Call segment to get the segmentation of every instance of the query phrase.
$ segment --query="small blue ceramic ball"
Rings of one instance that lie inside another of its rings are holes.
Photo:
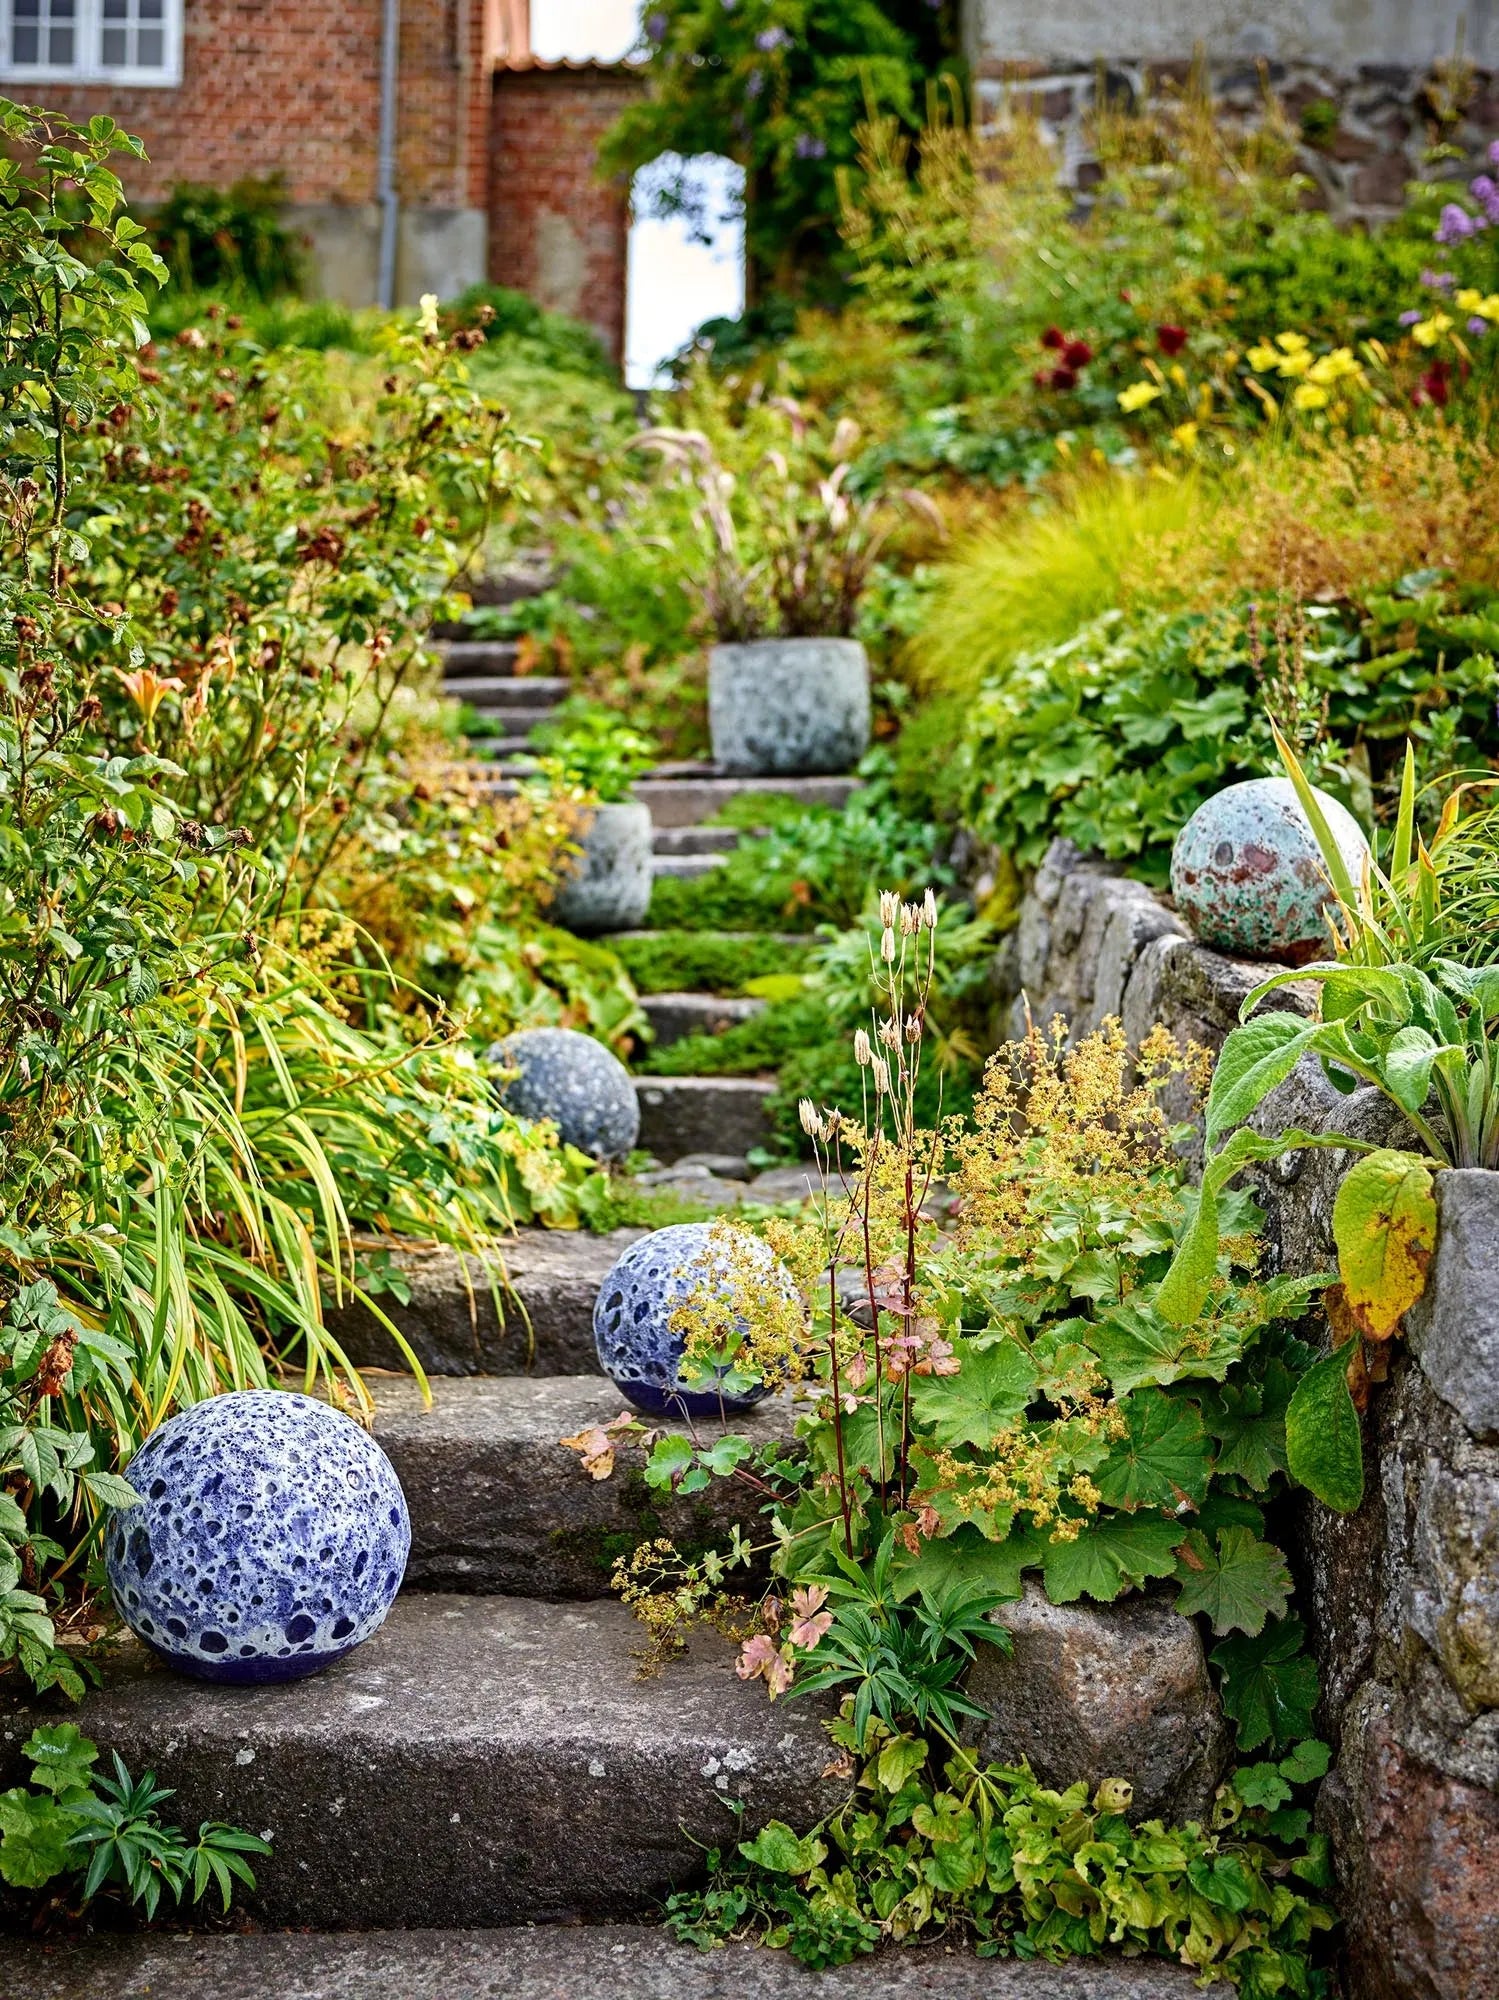
[[[634,1148],[639,1134],[640,1112],[634,1084],[623,1065],[606,1046],[587,1034],[567,1029],[543,1028],[521,1031],[492,1046],[484,1055],[486,1064],[520,1072],[497,1086],[505,1106],[523,1119],[553,1119],[562,1140],[601,1161],[621,1158]]]
[[[682,1304],[706,1287],[731,1300],[746,1294],[776,1294],[782,1302],[800,1303],[790,1274],[760,1238],[707,1222],[665,1227],[630,1245],[610,1271],[596,1299],[593,1324],[599,1364],[628,1400],[647,1414],[670,1417],[747,1409],[768,1392],[763,1387],[736,1398],[705,1388],[683,1388],[678,1377],[686,1340],[669,1322]],[[737,1316],[742,1331],[752,1319],[752,1310]]]
[[[410,1547],[410,1521],[400,1483],[384,1451],[351,1418],[305,1395],[272,1391],[226,1393],[182,1411],[150,1436],[127,1470],[141,1503],[114,1511],[105,1540],[107,1569],[116,1606],[134,1632],[171,1665],[198,1678],[231,1683],[281,1682],[316,1672],[346,1655],[379,1628],[400,1585]]]
[[[1202,943],[1230,953],[1297,964],[1333,954],[1326,914],[1335,899],[1315,835],[1289,778],[1264,778],[1229,785],[1203,802],[1180,830],[1173,847],[1170,883],[1175,904]],[[1339,802],[1319,790],[1316,799],[1352,878],[1357,881],[1369,851],[1357,822]]]

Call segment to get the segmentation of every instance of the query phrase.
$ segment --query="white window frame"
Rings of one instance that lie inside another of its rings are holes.
[[[11,61],[12,35],[15,17],[14,0],[0,0],[0,82],[13,88],[35,83],[63,83],[139,88],[173,88],[181,85],[183,49],[183,0],[163,0],[162,26],[166,62],[159,69],[130,66],[105,67],[102,60],[104,20],[102,0],[76,0],[74,60],[70,65],[45,64],[17,65]]]

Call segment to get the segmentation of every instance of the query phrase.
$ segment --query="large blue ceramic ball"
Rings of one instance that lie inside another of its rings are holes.
[[[732,1298],[744,1291],[744,1279],[729,1264],[750,1270],[755,1288],[796,1304],[797,1294],[789,1273],[763,1241],[744,1232],[704,1222],[665,1227],[632,1244],[613,1266],[596,1299],[593,1325],[600,1366],[633,1405],[651,1415],[677,1417],[746,1409],[768,1392],[761,1387],[742,1397],[721,1396],[716,1390],[683,1387],[678,1376],[686,1340],[669,1323],[681,1304],[705,1287]],[[747,1312],[739,1321],[742,1328],[752,1317]]]
[[[1171,887],[1176,906],[1203,943],[1228,953],[1300,964],[1334,953],[1326,915],[1335,898],[1315,835],[1289,778],[1263,778],[1229,785],[1202,803],[1179,832],[1172,852]],[[1358,824],[1336,799],[1317,791],[1319,805],[1352,879],[1358,880],[1369,850]]]
[[[271,1391],[226,1393],[185,1410],[158,1429],[138,1451],[127,1473],[142,1502],[113,1513],[106,1540],[107,1571],[116,1606],[135,1633],[171,1664],[197,1677],[220,1682],[259,1683],[292,1680],[325,1668],[358,1646],[382,1623],[400,1585],[410,1547],[410,1519],[395,1469],[375,1441],[347,1416],[305,1395]]]
[[[520,1073],[498,1086],[505,1106],[519,1116],[531,1120],[552,1119],[562,1140],[599,1160],[620,1159],[634,1148],[639,1134],[640,1110],[634,1085],[624,1066],[609,1049],[589,1035],[567,1029],[543,1028],[521,1031],[490,1047],[484,1061]]]

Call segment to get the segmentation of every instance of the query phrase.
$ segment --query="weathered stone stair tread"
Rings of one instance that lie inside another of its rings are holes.
[[[740,1077],[639,1077],[634,1079],[641,1112],[639,1147],[666,1163],[696,1152],[747,1154],[753,1149],[764,1145],[771,1133],[766,1107],[777,1086],[772,1082]]]
[[[742,836],[742,830],[732,827],[693,824],[685,826],[665,826],[656,828],[653,837],[654,852],[658,855],[699,855],[730,852],[737,846]]]
[[[650,806],[654,822],[661,827],[680,827],[710,819],[732,800],[747,793],[773,793],[790,797],[803,804],[843,807],[860,782],[849,776],[778,777],[768,774],[743,777],[708,775],[652,776],[636,781],[635,796]]]
[[[690,1034],[705,1033],[716,1034],[752,1018],[765,1009],[765,1001],[750,997],[731,998],[696,992],[669,992],[642,996],[640,1003],[655,1033],[655,1047],[666,1047]]]
[[[652,872],[654,877],[669,877],[683,879],[696,879],[713,872],[723,866],[727,857],[722,853],[690,854],[667,854],[656,851],[652,858]]]
[[[1188,1969],[1154,1960],[1079,1959],[1060,1967],[1041,1961],[984,1960],[943,1946],[894,1948],[846,1966],[811,1973],[783,1953],[737,1944],[706,1953],[673,1943],[659,1928],[619,1924],[575,1927],[369,1933],[114,1937],[79,1944],[7,1944],[3,2000],[1195,2000],[1232,2000],[1226,1985],[1198,1990]]]
[[[436,1375],[554,1375],[598,1372],[591,1325],[593,1306],[600,1285],[623,1249],[644,1231],[627,1229],[601,1234],[526,1228],[502,1248],[508,1295],[502,1291],[503,1318],[497,1314],[483,1270],[441,1247],[401,1246],[393,1252],[412,1294],[405,1305],[386,1295],[380,1303],[410,1342],[424,1368]],[[358,1366],[404,1367],[388,1332],[362,1306],[352,1305],[328,1314],[331,1329]]]
[[[499,675],[475,675],[445,679],[443,691],[449,696],[467,701],[474,708],[484,710],[506,710],[517,707],[550,708],[565,697],[569,689],[568,680],[556,677]]]
[[[450,640],[442,644],[439,650],[446,678],[453,679],[479,675],[504,675],[513,673],[519,646],[513,641],[477,640]]]
[[[784,946],[805,949],[819,941],[808,932],[792,933],[770,933],[754,931],[715,930],[711,934],[715,939],[760,944],[768,940]],[[604,944],[653,942],[669,936],[676,937],[682,933],[657,928],[646,927],[604,934],[599,941]]]
[[[718,1480],[704,1494],[673,1499],[648,1490],[639,1476],[644,1457],[636,1449],[623,1450],[611,1478],[595,1482],[560,1439],[614,1418],[627,1407],[618,1389],[598,1374],[542,1378],[469,1378],[434,1381],[430,1411],[411,1378],[372,1379],[377,1407],[376,1436],[394,1463],[411,1511],[413,1541],[405,1588],[471,1591],[553,1599],[606,1597],[613,1557],[660,1532],[685,1542],[726,1537],[732,1522],[753,1522],[761,1502],[743,1483]],[[791,1436],[790,1401],[778,1398],[733,1419],[733,1428],[763,1441]]]
[[[805,1827],[834,1807],[847,1789],[820,1776],[830,1753],[816,1701],[770,1705],[761,1686],[737,1678],[733,1645],[713,1636],[647,1683],[635,1678],[641,1628],[614,1602],[559,1606],[514,1598],[411,1594],[400,1596],[384,1626],[357,1652],[319,1676],[279,1687],[235,1689],[192,1682],[152,1662],[133,1641],[75,1715],[88,1736],[176,1790],[172,1811],[187,1825],[220,1819],[271,1835],[276,1852],[255,1864],[259,1885],[244,1908],[262,1923],[391,1929],[440,1922],[445,1928],[612,1917],[643,1910],[702,1863],[694,1844],[733,1837],[726,1798],[744,1799],[747,1825],[778,1817]],[[16,1782],[25,1737],[54,1711],[45,1701],[0,1716],[0,1785]]]

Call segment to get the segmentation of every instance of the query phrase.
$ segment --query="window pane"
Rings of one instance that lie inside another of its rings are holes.
[[[74,37],[72,27],[52,27],[49,38],[49,62],[55,66],[71,66],[73,58]]]
[[[15,0],[13,12],[17,21],[34,21],[38,18],[40,11],[40,0]]]
[[[39,59],[39,34],[36,26],[22,26],[18,24],[12,30],[12,61],[19,65],[35,65]]]
[[[137,10],[139,20],[159,23],[163,18],[163,0],[141,0]]]
[[[164,66],[164,37],[161,28],[143,28],[138,31],[137,50],[137,65],[143,68],[160,68]]]
[[[51,0],[50,13],[53,22],[71,22],[75,19],[74,0]]]
[[[102,62],[104,66],[112,68],[121,68],[127,65],[127,35],[125,30],[112,28],[104,31],[102,35]]]
[[[128,19],[129,13],[128,0],[104,0],[103,15],[106,20],[117,21],[124,21]]]

